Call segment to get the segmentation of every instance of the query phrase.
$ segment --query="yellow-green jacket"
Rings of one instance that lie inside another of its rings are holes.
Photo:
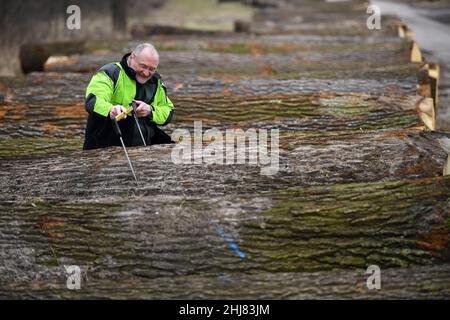
[[[147,144],[164,143],[171,143],[170,139],[157,125],[163,126],[171,121],[174,111],[174,105],[167,96],[166,89],[158,73],[153,74],[152,78],[142,85],[136,82],[134,70],[128,66],[127,61],[130,54],[126,54],[120,62],[108,64],[99,69],[92,78],[86,90],[85,103],[86,110],[89,114],[86,129],[84,149],[92,149],[116,145],[120,145],[120,141],[114,131],[109,114],[111,108],[115,105],[121,105],[127,108],[135,99],[144,101],[152,107],[151,115],[145,118],[139,118]],[[128,118],[119,121],[124,141],[127,146],[136,145],[137,133],[136,124],[130,113]]]

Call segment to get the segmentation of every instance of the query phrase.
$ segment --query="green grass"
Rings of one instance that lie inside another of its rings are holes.
[[[217,0],[170,0],[163,8],[149,12],[144,22],[150,24],[168,25],[193,29],[197,29],[215,31],[220,30],[231,31],[234,27],[234,20],[250,20],[254,11],[250,6],[246,6],[239,3],[227,3],[219,4]],[[139,20],[131,18],[130,25],[143,23],[142,19]]]

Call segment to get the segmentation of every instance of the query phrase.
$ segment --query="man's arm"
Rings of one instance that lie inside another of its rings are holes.
[[[99,72],[93,76],[86,90],[85,109],[90,113],[95,112],[103,116],[107,117],[113,105],[111,102],[114,90],[114,83],[108,76],[105,72]]]
[[[168,124],[171,120],[173,116],[174,110],[174,105],[168,97],[163,83],[159,80],[158,88],[154,98],[152,112],[152,121],[159,125],[164,125]]]

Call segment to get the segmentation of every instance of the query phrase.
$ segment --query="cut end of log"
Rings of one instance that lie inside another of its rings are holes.
[[[434,106],[434,102],[432,98],[423,98],[418,104],[416,109],[419,117],[428,129],[435,131],[436,127],[436,116]]]
[[[71,58],[73,57],[65,56],[50,56],[46,61],[44,64],[44,71],[49,71],[53,65],[71,65],[76,63],[75,59]]]
[[[419,47],[415,41],[412,42],[411,55],[411,62],[415,63],[413,62],[419,63],[423,61],[421,51]]]
[[[26,43],[20,47],[19,57],[22,69],[25,74],[35,71],[44,71],[44,65],[48,58],[53,55],[59,55],[80,54],[84,52],[85,45],[85,41],[82,40],[78,41],[66,41],[43,43]]]
[[[435,79],[435,80],[439,80],[440,76],[440,69],[439,64],[435,63],[429,63],[429,77]]]
[[[403,24],[398,26],[398,36],[401,38],[405,38],[406,36],[406,25]]]
[[[418,73],[417,94],[426,97],[433,98],[435,108],[438,108],[439,104],[439,86],[440,68],[438,64],[434,63],[427,63],[422,65]]]
[[[401,38],[414,41],[415,39],[415,37],[414,32],[409,29],[405,23],[403,23],[398,26],[398,36]]]

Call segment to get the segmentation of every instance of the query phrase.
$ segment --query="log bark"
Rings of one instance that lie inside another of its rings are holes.
[[[206,99],[202,96],[171,96],[177,108],[175,116],[167,131],[169,135],[173,130],[184,128],[193,129],[194,121],[202,121],[203,129],[217,128],[223,130],[234,128],[245,130],[252,128],[270,129],[278,128],[284,136],[293,136],[311,139],[315,138],[365,133],[379,130],[408,128],[421,125],[415,109],[421,98],[414,96],[392,96],[378,97],[373,95],[316,93],[316,94],[241,96],[229,95],[211,96]],[[28,91],[28,97],[23,93],[0,106],[3,121],[0,125],[0,135],[19,140],[8,140],[3,149],[4,156],[13,143],[20,144],[24,143],[28,146],[22,150],[34,151],[23,137],[41,137],[41,140],[36,140],[36,150],[40,143],[49,144],[52,140],[61,146],[65,141],[58,142],[58,138],[79,139],[83,138],[87,115],[83,103],[70,102],[76,95],[64,95],[64,84],[57,104],[53,104],[55,95],[45,96],[49,93],[45,84]],[[49,101],[44,109],[38,101]],[[72,147],[80,147],[71,143]]]
[[[67,274],[61,271],[50,279],[19,283],[15,282],[8,283],[0,288],[0,297],[7,299],[36,299],[40,298],[55,299],[78,299],[82,297],[86,299],[240,299],[383,299],[447,299],[450,295],[448,288],[450,281],[450,268],[448,264],[433,266],[419,266],[408,268],[398,268],[382,270],[381,290],[368,290],[366,283],[368,276],[365,269],[350,271],[304,273],[297,272],[287,273],[267,273],[261,272],[249,274],[243,274],[230,272],[222,273],[212,276],[200,276],[196,275],[161,277],[148,279],[136,276],[123,277],[119,283],[106,279],[94,279],[90,273],[82,278],[81,290],[75,292],[66,288]]]
[[[190,36],[194,35],[205,36],[226,36],[230,34],[230,32],[220,31],[212,31],[193,29],[186,28],[166,25],[156,25],[141,24],[131,27],[131,37],[138,39],[142,39],[146,37],[157,35],[175,35]]]
[[[44,71],[44,65],[48,58],[53,55],[64,55],[82,53],[84,45],[84,41],[63,41],[65,42],[45,43],[28,43],[21,46],[19,52],[19,57],[21,65],[22,70],[25,74],[36,71]]]
[[[206,279],[218,279],[204,296],[215,297],[229,297],[235,293],[240,297],[405,297],[442,297],[448,295],[448,265],[449,255],[450,244],[449,239],[448,204],[440,201],[449,197],[449,178],[433,178],[413,181],[336,185],[328,187],[292,188],[270,193],[241,192],[223,197],[207,198],[200,194],[192,197],[159,195],[154,193],[128,197],[126,204],[120,195],[75,202],[48,198],[25,198],[13,201],[1,200],[1,264],[1,296],[37,296],[70,295],[69,291],[61,292],[66,284],[60,266],[75,264],[81,266],[86,278],[86,290],[78,293],[86,297],[100,297],[109,294],[113,297],[146,297],[150,294],[175,297],[193,297],[199,294],[196,288],[186,292],[186,285],[194,282],[199,274]],[[370,295],[361,283],[365,268],[375,263],[387,274],[380,295]],[[250,283],[255,277],[261,277],[252,294],[241,291],[236,293],[229,287],[220,285],[221,276]],[[278,275],[287,281],[296,276],[311,285],[293,290],[294,286],[282,281],[275,291],[274,280]],[[231,240],[246,256],[240,259],[229,245]],[[151,293],[135,283],[140,280],[150,285]],[[116,287],[125,288],[116,294],[111,292]],[[201,282],[194,287],[200,289],[206,282]],[[168,283],[160,281],[168,278],[174,279]],[[328,291],[332,288],[340,288],[339,292]],[[400,290],[404,285],[412,291]]]
[[[420,133],[413,129],[402,131],[385,131],[333,136],[316,136],[308,137],[298,133],[280,133],[280,144],[279,167],[275,175],[269,176],[262,174],[262,169],[267,166],[260,163],[252,164],[247,160],[239,165],[235,157],[232,161],[206,165],[203,158],[200,164],[174,164],[172,159],[173,145],[127,148],[140,182],[140,193],[149,194],[169,191],[178,194],[226,195],[230,192],[245,192],[253,190],[277,190],[295,186],[328,185],[343,183],[371,181],[394,181],[400,179],[416,179],[441,176],[448,153],[440,147],[438,139],[449,136],[438,133]],[[15,143],[22,140],[7,140],[0,159],[2,176],[0,184],[6,195],[31,197],[36,196],[46,196],[91,198],[103,194],[120,196],[128,187],[132,193],[137,190],[122,149],[118,147],[108,149],[85,152],[72,150],[81,149],[81,140],[76,140],[70,144],[66,140],[54,139],[36,140],[31,145]],[[227,150],[220,150],[225,160]],[[16,151],[11,151],[12,145],[16,145]],[[204,141],[203,148],[211,143]],[[212,169],[205,171],[205,167]]]
[[[224,128],[237,125],[243,128],[256,127],[277,127],[283,130],[296,130],[310,134],[314,134],[320,130],[321,134],[329,133],[333,134],[382,129],[405,128],[420,125],[419,119],[415,111],[421,97],[397,94],[390,96],[379,97],[375,95],[351,94],[304,93],[306,94],[241,96],[231,94],[215,95],[209,97],[199,96],[176,95],[170,96],[176,105],[176,114],[173,122],[176,128],[200,120],[208,127],[214,126]],[[0,110],[3,121],[0,125],[0,134],[13,137],[30,136],[49,136],[56,135],[70,137],[81,137],[84,133],[87,115],[83,102],[84,91],[77,92],[70,89],[76,83],[81,90],[87,78],[81,79],[68,75],[61,77],[56,74],[45,79],[39,78],[40,83],[33,85],[30,77],[27,85],[13,89],[13,93],[6,103],[0,104]]]
[[[237,44],[211,46],[204,49],[184,50],[177,50],[165,51],[161,50],[160,54],[162,58],[159,68],[163,75],[170,75],[186,73],[196,76],[206,76],[218,78],[266,77],[285,78],[316,76],[322,77],[326,76],[337,77],[344,75],[360,78],[366,77],[381,78],[388,76],[414,75],[418,68],[415,64],[411,64],[409,60],[409,45],[401,42],[396,44],[390,43],[382,45],[359,45],[352,48],[341,46],[323,46],[312,47],[302,50],[302,46],[298,46],[298,51],[292,49],[274,46],[267,46],[258,48],[258,41],[252,46]],[[120,59],[121,54],[108,54],[104,55],[92,54],[83,54],[81,55],[71,56],[66,59],[46,64],[46,71],[67,72],[93,72],[103,65]],[[258,51],[266,50],[267,54],[258,53]],[[269,53],[272,49],[276,53]]]
[[[177,108],[174,120],[165,130],[169,133],[177,129],[187,129],[194,135],[192,121],[203,120],[203,129],[220,128],[226,141],[225,129],[280,129],[278,160],[271,175],[264,174],[262,163],[203,163],[212,158],[202,154],[200,163],[175,164],[172,153],[180,144],[127,148],[138,178],[136,185],[121,147],[80,151],[86,114],[82,103],[86,85],[96,68],[121,57],[116,47],[107,54],[86,54],[48,63],[47,70],[63,71],[52,73],[33,73],[7,88],[0,106],[0,190],[0,298],[128,298],[238,298],[242,299],[281,298],[446,298],[450,297],[450,177],[440,177],[448,156],[448,133],[424,131],[415,112],[418,102],[416,91],[418,65],[410,63],[410,43],[392,39],[398,31],[398,19],[383,19],[384,29],[376,34],[366,29],[364,0],[329,3],[306,0],[300,11],[295,0],[288,0],[287,6],[260,11],[251,25],[252,32],[281,34],[254,37],[250,45],[244,44],[249,37],[235,34],[216,40],[207,35],[186,45],[176,35],[160,37],[168,64],[162,67],[164,81]],[[79,265],[82,271],[82,290],[75,293],[66,288],[67,275],[63,265]],[[382,290],[369,291],[365,285],[367,265],[378,265],[382,272]],[[201,141],[202,150],[211,142]],[[294,76],[288,68],[297,70]],[[218,65],[211,69],[206,64]]]

